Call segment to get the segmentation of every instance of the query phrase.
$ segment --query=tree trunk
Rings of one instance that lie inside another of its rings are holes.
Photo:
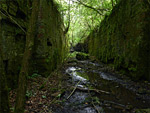
[[[18,84],[17,97],[15,109],[15,113],[24,113],[25,103],[26,92],[27,84],[27,79],[29,67],[29,63],[31,59],[32,55],[32,52],[34,44],[34,39],[35,37],[37,24],[36,24],[38,16],[38,12],[39,8],[40,0],[33,0],[32,7],[32,12],[29,23],[27,32],[26,37],[26,45],[24,54],[22,64],[21,71],[20,71]]]
[[[1,53],[2,53],[0,49],[0,113],[9,113],[10,112],[9,105],[8,90],[6,77],[4,67]]]
[[[112,9],[114,7],[114,3],[113,0],[111,0],[112,5]]]
[[[0,113],[9,113],[10,112],[9,105],[8,89],[7,85],[7,81],[5,72],[3,60],[2,53],[2,45],[0,45]],[[0,38],[2,38],[2,31],[1,28],[2,30],[1,22],[1,18],[0,20]],[[2,44],[1,42],[0,44]]]

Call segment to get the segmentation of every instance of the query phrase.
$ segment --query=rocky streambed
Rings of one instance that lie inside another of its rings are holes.
[[[143,113],[143,112],[147,113],[149,112],[150,104],[150,84],[148,83],[143,83],[135,82],[124,76],[121,76],[107,69],[106,68],[102,63],[97,64],[99,63],[92,62],[89,60],[80,60],[80,61],[73,59],[75,60],[68,61],[67,66],[66,66],[64,71],[68,79],[65,80],[66,88],[64,92],[59,98],[60,102],[58,107],[54,105],[51,110],[55,113],[123,113],[121,112],[128,113]]]

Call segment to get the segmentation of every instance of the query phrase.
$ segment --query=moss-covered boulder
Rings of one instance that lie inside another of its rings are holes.
[[[35,39],[35,44],[33,56],[32,60],[30,62],[31,65],[30,70],[30,74],[35,73],[37,73],[43,76],[48,76],[51,72],[57,68],[58,64],[62,63],[63,58],[64,59],[66,48],[67,47],[66,40],[63,30],[64,28],[60,13],[57,9],[57,7],[56,2],[55,4],[53,0],[41,0],[40,3],[40,11],[38,12],[37,31]],[[0,43],[2,46],[2,52],[3,60],[7,77],[10,84],[12,86],[16,83],[21,66],[21,64],[24,52],[26,39],[26,32],[28,28],[28,23],[31,13],[32,8],[32,4],[31,0],[13,0],[9,1],[5,0],[1,0],[0,3]]]
[[[79,52],[76,54],[76,59],[79,60],[88,60],[89,59],[89,55],[85,53]]]
[[[81,52],[88,53],[87,44],[85,43],[77,43],[73,48],[74,51]]]
[[[99,27],[92,31],[87,39],[88,43],[88,47],[89,53],[105,63],[110,63],[114,64],[114,67],[118,69],[122,69],[126,70],[126,74],[135,78],[136,79],[143,78],[149,80],[150,80],[150,27],[150,4],[148,0],[121,0],[120,3],[115,6],[112,11],[110,15],[105,17],[103,21],[101,23]]]

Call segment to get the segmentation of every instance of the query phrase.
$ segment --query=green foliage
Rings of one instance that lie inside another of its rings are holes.
[[[45,87],[46,83],[46,80],[39,88],[39,90],[43,89]]]
[[[60,98],[61,96],[61,94],[59,94],[58,93],[57,98]]]
[[[100,104],[100,101],[98,97],[92,97],[93,100],[95,104]]]
[[[89,55],[85,53],[79,52],[76,56],[77,59],[80,60],[85,60],[89,59]]]
[[[26,93],[26,97],[28,97],[28,98],[33,96],[32,91],[27,90]]]
[[[10,110],[14,112],[15,108],[13,107],[11,107]]]
[[[111,0],[100,0],[102,1],[96,0],[83,0],[85,1],[79,0],[70,0],[70,3],[69,0],[55,0],[57,1],[59,5],[59,9],[62,15],[65,25],[66,26],[68,25],[69,21],[68,17],[69,17],[70,14],[70,20],[71,20],[70,24],[70,28],[68,33],[69,41],[72,45],[74,45],[79,42],[84,40],[89,34],[96,26],[100,24],[101,20],[103,19],[105,14],[109,14],[112,8],[112,4]],[[115,0],[114,1],[114,5],[116,4]]]
[[[8,8],[6,4],[1,4],[0,7],[1,8],[5,10],[7,10],[7,8]]]
[[[48,98],[44,95],[42,95],[42,97],[43,99]]]
[[[40,76],[42,76],[37,73],[34,73],[30,76],[27,77],[30,79],[35,78]]]
[[[137,68],[136,67],[131,67],[127,69],[130,71],[135,71],[133,72],[137,71]]]
[[[75,55],[79,52],[72,52],[74,53],[69,53],[68,56],[68,58],[72,58],[77,56]]]

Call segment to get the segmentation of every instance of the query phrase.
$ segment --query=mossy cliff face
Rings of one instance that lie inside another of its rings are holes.
[[[110,15],[105,17],[100,26],[94,30],[92,32],[89,36],[86,41],[88,40],[88,49],[90,54],[97,57],[100,60],[106,63],[110,63],[114,64],[114,67],[118,69],[125,69],[128,75],[133,77],[136,79],[142,78],[150,80],[150,65],[149,67],[150,59],[150,39],[150,3],[146,0],[123,0],[116,6],[115,6]]]
[[[35,52],[33,57],[34,61],[34,63],[36,63],[39,65],[35,65],[36,71],[37,69],[40,73],[41,71],[43,75],[48,75],[48,74],[56,69],[58,64],[62,63],[62,61],[64,58],[65,51],[66,47],[66,39],[63,32],[63,24],[61,18],[61,16],[57,9],[56,5],[50,0],[41,0],[40,7],[39,15],[38,20],[38,27],[37,38],[35,42]]]
[[[10,84],[12,86],[17,83],[18,76],[21,66],[21,64],[25,47],[26,37],[26,32],[28,28],[28,23],[31,13],[32,8],[32,4],[30,0],[21,0],[9,1],[4,0],[0,1],[0,10],[1,8],[0,17],[0,21],[1,25],[0,30],[0,43],[2,46],[2,52],[3,60],[7,77]],[[60,13],[58,11],[55,3],[51,0],[41,0],[40,6],[40,10],[38,15],[37,28],[37,34],[35,38],[35,45],[34,50],[33,57],[30,63],[31,65],[30,70],[30,74],[35,73],[41,74],[43,76],[48,76],[51,72],[57,68],[58,64],[62,63],[63,58],[64,58],[66,47],[66,39],[63,32],[63,23],[61,19]]]

